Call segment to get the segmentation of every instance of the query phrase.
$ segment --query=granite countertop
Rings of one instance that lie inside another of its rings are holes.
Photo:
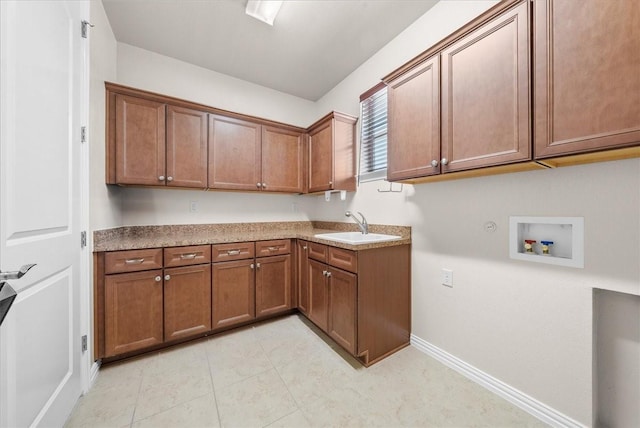
[[[146,226],[130,226],[94,231],[93,238],[94,252],[116,251],[137,249],[226,243],[282,239],[301,239],[352,250],[358,250],[410,244],[411,240],[411,226],[369,225],[369,232],[403,236],[400,240],[355,245],[316,238],[315,234],[340,231],[358,231],[357,225],[352,223],[308,221],[304,222],[233,223],[213,224]]]

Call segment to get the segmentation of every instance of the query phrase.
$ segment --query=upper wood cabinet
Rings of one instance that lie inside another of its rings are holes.
[[[389,180],[398,180],[431,175],[440,173],[439,163],[440,159],[440,72],[439,67],[440,57],[437,55],[389,82],[387,87],[388,123],[387,176]]]
[[[299,193],[303,191],[302,171],[303,163],[303,149],[302,132],[216,115],[211,115],[209,129],[209,177],[208,186],[215,189],[260,190],[276,192]]]
[[[108,122],[110,143],[107,153],[107,183],[113,184],[187,187],[206,188],[207,165],[207,113],[191,109],[174,106],[140,97],[112,93],[109,97],[112,119]]]
[[[441,167],[443,172],[456,171],[528,160],[531,159],[530,105],[529,84],[530,80],[529,19],[529,3],[525,2],[503,13],[447,47],[442,53],[442,128]]]
[[[166,157],[165,132],[165,104],[141,98],[117,94],[113,94],[110,99],[113,112],[109,125],[112,131],[109,136],[114,139],[113,152],[108,154],[112,157],[112,168],[107,169],[107,183],[117,184],[165,185],[165,161]]]
[[[262,126],[262,156],[261,160],[262,178],[262,190],[295,193],[300,193],[304,192],[303,171],[303,133],[297,131],[269,126]]]
[[[167,105],[167,114],[166,171],[166,181],[168,186],[202,188],[207,187],[207,149],[208,145],[207,126],[207,113],[187,108]]]
[[[208,184],[209,188],[243,190],[261,190],[261,125],[256,123],[217,115],[210,115],[209,124],[209,175]]]
[[[387,176],[389,180],[405,180],[451,172],[531,160],[529,69],[530,65],[529,34],[529,7],[527,2],[523,2],[504,11],[491,19],[462,30],[418,62],[408,64],[385,79],[388,85],[388,165]]]
[[[587,1],[578,2],[545,0],[535,0],[534,5],[534,30],[535,152],[535,158],[546,158],[554,156],[636,145],[640,143],[640,2],[625,0]]]
[[[333,190],[339,190],[354,191],[356,187],[355,176],[356,172],[355,159],[355,126],[356,118],[340,113],[332,112],[311,126],[308,132],[308,193]]]

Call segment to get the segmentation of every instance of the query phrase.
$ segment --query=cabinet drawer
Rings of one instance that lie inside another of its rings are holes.
[[[220,244],[216,244],[212,246],[212,262],[219,262],[236,260],[254,258],[255,252],[255,247],[254,242],[241,242],[243,243]]]
[[[202,245],[200,246],[174,247],[164,249],[164,266],[166,267],[183,266],[210,263],[211,261],[211,245]]]
[[[291,240],[272,240],[270,241],[259,241],[255,243],[256,247],[256,257],[264,257],[268,256],[289,254],[291,251]]]
[[[105,273],[107,274],[148,270],[162,268],[162,248],[156,248],[154,249],[144,249],[110,252],[105,253]]]
[[[310,258],[314,259],[319,261],[326,262],[327,258],[327,246],[323,244],[313,243],[315,242],[308,242],[308,253]]]
[[[350,272],[357,273],[357,253],[354,251],[333,247],[329,247],[328,252],[328,264],[346,270]]]

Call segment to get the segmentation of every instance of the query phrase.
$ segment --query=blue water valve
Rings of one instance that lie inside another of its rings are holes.
[[[554,242],[552,241],[540,241],[542,248],[542,254],[545,255],[550,255],[550,246],[554,244]]]

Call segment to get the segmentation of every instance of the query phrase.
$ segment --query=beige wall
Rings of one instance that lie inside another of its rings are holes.
[[[344,201],[325,202],[323,197],[122,188],[109,193],[96,180],[91,209],[108,210],[97,216],[92,225],[128,225],[289,220],[313,219],[345,221],[344,210],[362,211],[371,223],[389,223],[413,226],[413,334],[588,426],[593,420],[593,288],[602,288],[640,295],[640,159],[573,167],[404,187],[402,193],[379,193],[377,189],[389,186],[383,182],[365,183]],[[358,95],[377,83],[380,78],[495,3],[491,1],[442,1],[316,103],[312,103],[123,44],[117,44],[117,82],[222,108],[306,127],[331,109],[358,115]],[[512,215],[580,216],[585,218],[585,269],[577,269],[515,261],[508,258],[508,217]],[[440,286],[440,268],[453,269],[454,288]],[[105,159],[92,155],[92,168],[100,169],[103,178]],[[481,225],[490,220],[499,225],[496,233],[486,234]],[[637,366],[625,355],[617,359],[637,371]],[[198,213],[189,212],[190,201],[198,201]]]

